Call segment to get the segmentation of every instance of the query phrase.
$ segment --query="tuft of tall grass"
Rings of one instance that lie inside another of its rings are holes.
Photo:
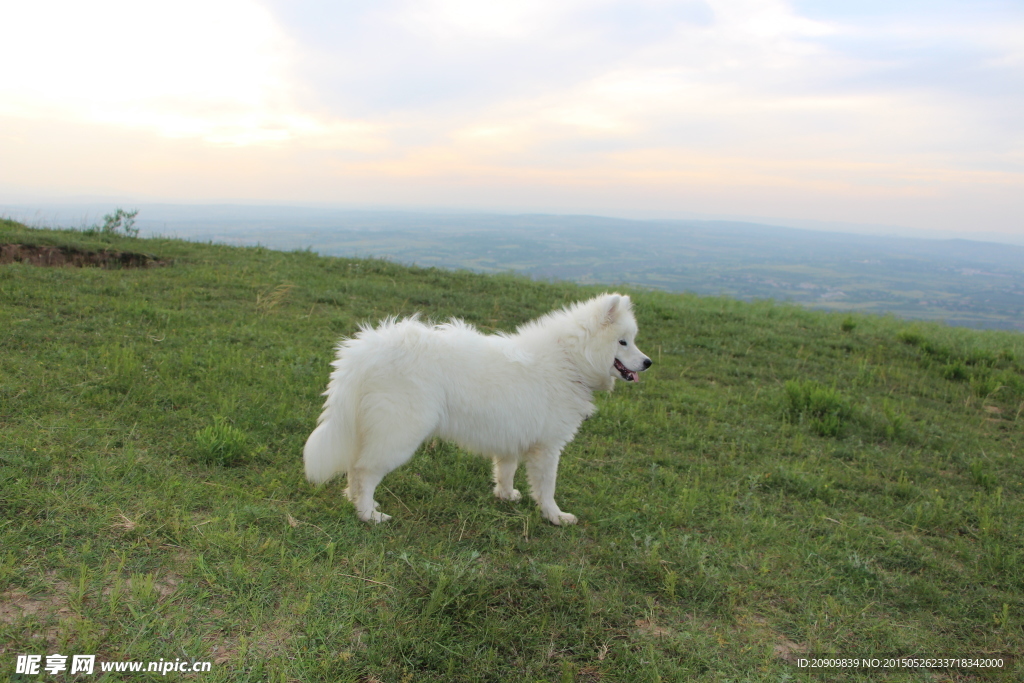
[[[244,464],[251,459],[251,452],[248,438],[246,434],[229,423],[225,418],[219,416],[214,419],[214,423],[195,432],[195,457],[201,463],[232,467]]]
[[[790,380],[785,383],[786,409],[786,416],[795,422],[806,422],[813,432],[821,436],[832,437],[840,437],[853,414],[849,401],[834,387],[827,387],[814,380],[797,381]]]

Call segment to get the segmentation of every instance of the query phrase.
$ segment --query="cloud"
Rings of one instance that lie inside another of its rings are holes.
[[[507,156],[520,148],[523,162],[532,159],[541,147],[588,150],[626,146],[702,149],[718,146],[727,152],[818,156],[829,151],[888,156],[956,148],[963,152],[1019,132],[1019,124],[1003,113],[1023,96],[1024,88],[1006,88],[1022,76],[1018,63],[1020,24],[982,23],[957,33],[958,16],[912,24],[901,15],[849,19],[809,18],[782,0],[712,0],[708,2],[479,2],[435,1],[375,3],[354,9],[349,4],[291,1],[271,6],[298,50],[294,79],[301,82],[304,106],[327,116],[374,121],[387,126],[393,155],[421,146],[476,144]]]
[[[318,118],[296,107],[291,95],[290,72],[295,47],[265,8],[245,0],[179,0],[174,3],[143,3],[119,0],[102,0],[87,3],[43,1],[7,4],[0,12],[0,19],[9,29],[0,45],[0,61],[20,66],[0,71],[0,114],[25,118],[76,121],[150,130],[171,138],[199,138],[215,144],[239,145],[275,143],[298,140],[330,148],[339,146],[372,147],[376,126],[365,122]]]
[[[147,192],[160,186],[160,172],[186,174],[192,157],[205,184],[167,179],[168,186],[283,200],[354,200],[459,203],[489,201],[506,208],[631,211],[651,208],[735,213],[736,204],[760,215],[771,213],[823,219],[894,220],[891,216],[961,216],[980,205],[1000,207],[993,220],[1019,228],[1024,198],[1024,136],[1018,111],[1024,110],[1024,12],[1011,2],[830,2],[823,0],[565,0],[555,3],[536,0],[380,0],[369,4],[323,0],[181,0],[175,3],[40,1],[2,6],[0,23],[12,28],[0,46],[0,60],[25,67],[0,71],[0,153],[15,134],[38,145],[50,131],[107,127],[101,137],[126,161],[148,148],[166,165],[144,162]],[[133,175],[110,176],[110,186],[131,187]],[[31,145],[9,142],[6,148],[30,155]]]

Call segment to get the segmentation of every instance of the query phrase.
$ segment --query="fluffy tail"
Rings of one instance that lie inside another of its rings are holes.
[[[327,399],[317,427],[307,439],[303,454],[306,477],[311,483],[318,484],[324,483],[340,473],[347,471],[358,447],[356,435],[356,416],[351,378],[347,378],[342,366],[343,362],[339,360],[335,365],[337,369],[332,375],[326,394]]]

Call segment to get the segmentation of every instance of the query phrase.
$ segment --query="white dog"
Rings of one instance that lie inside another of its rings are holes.
[[[494,493],[499,499],[516,501],[521,497],[512,482],[519,462],[525,462],[531,493],[545,518],[557,526],[576,523],[576,516],[560,510],[554,498],[557,471],[561,450],[574,436],[583,420],[594,412],[593,391],[613,389],[615,377],[638,383],[638,374],[653,364],[634,344],[637,327],[628,295],[606,294],[550,314],[520,327],[515,334],[483,335],[461,320],[429,327],[414,318],[386,320],[376,329],[364,325],[355,337],[340,342],[318,424],[304,446],[306,478],[317,485],[347,471],[347,494],[362,521],[384,522],[391,517],[379,511],[373,493],[385,475],[408,461],[422,442],[436,436],[494,459]]]

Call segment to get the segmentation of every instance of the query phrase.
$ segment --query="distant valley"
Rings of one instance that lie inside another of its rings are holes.
[[[880,237],[793,229],[749,223],[692,220],[636,221],[588,216],[541,215],[445,214],[229,206],[183,207],[142,205],[138,223],[145,235],[162,234],[195,240],[266,246],[281,250],[309,249],[325,255],[383,257],[403,263],[489,272],[514,271],[542,279],[564,279],[582,283],[631,284],[664,290],[794,302],[814,308],[892,314],[901,318],[945,321],[952,325],[980,328],[1024,330],[1024,247],[983,242]]]

